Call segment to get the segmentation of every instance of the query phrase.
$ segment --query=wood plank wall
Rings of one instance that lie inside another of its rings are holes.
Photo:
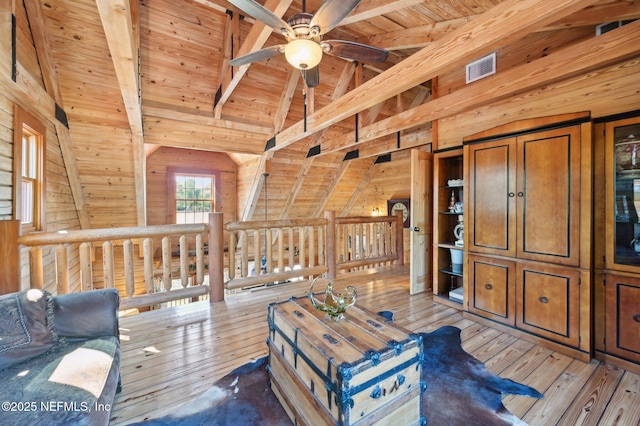
[[[0,220],[9,220],[13,218],[13,204],[12,200],[13,182],[13,103],[5,97],[0,97]]]
[[[525,92],[502,101],[482,106],[438,121],[438,149],[461,145],[462,137],[517,120],[582,111],[590,111],[593,118],[602,117],[638,109],[640,105],[637,94],[640,89],[640,56],[621,63],[588,74],[551,84],[543,88]],[[497,52],[497,73],[499,74],[527,63],[535,59],[549,55],[561,48],[594,37],[595,28],[591,26],[565,31],[562,36],[554,33],[553,39],[545,32],[531,34],[519,42]],[[452,93],[466,86],[465,81],[465,68],[461,68],[438,78],[438,89],[440,93]],[[473,82],[467,87],[472,88]]]
[[[225,222],[237,220],[237,167],[227,154],[215,152],[197,151],[166,147],[162,147],[148,157],[147,162],[147,225],[158,225],[167,224],[168,210],[168,190],[167,171],[168,167],[177,167],[194,170],[208,170],[214,173],[218,173],[221,181],[217,182],[216,211],[223,213]]]
[[[14,105],[18,104],[25,110],[41,120],[46,129],[46,184],[45,193],[47,209],[44,225],[47,231],[55,231],[63,229],[79,229],[79,221],[71,191],[70,186],[54,124],[47,117],[46,112],[37,110],[28,100],[15,98],[10,87],[5,90],[4,85],[15,83],[0,80],[0,124],[0,220],[12,219],[14,206],[12,201],[13,185],[13,148]],[[42,74],[40,70],[23,3],[15,1],[16,31],[16,54],[18,64],[36,81],[42,85]],[[43,257],[44,276],[43,289],[52,292],[56,292],[54,256],[53,250],[45,250]],[[20,288],[24,289],[29,287],[29,269],[28,250],[23,247],[20,251],[21,279]],[[71,281],[78,281],[80,271],[78,258],[69,256]],[[2,51],[0,60],[4,60],[11,52]]]

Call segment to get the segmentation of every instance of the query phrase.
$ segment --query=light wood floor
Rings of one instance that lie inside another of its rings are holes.
[[[640,375],[594,361],[585,363],[478,324],[463,317],[461,312],[434,302],[430,293],[410,296],[408,292],[408,267],[394,267],[339,276],[335,288],[354,284],[358,291],[358,304],[373,311],[392,310],[397,324],[417,332],[430,332],[446,324],[461,328],[464,349],[485,363],[491,371],[501,376],[532,386],[544,394],[543,399],[507,395],[503,400],[506,408],[531,425],[569,425],[636,426],[640,424]],[[205,391],[217,380],[235,368],[253,359],[266,355],[267,321],[267,304],[306,294],[308,282],[301,282],[227,296],[224,302],[213,304],[201,302],[124,317],[120,320],[123,351],[122,368],[123,391],[116,397],[112,413],[111,425],[124,425],[147,418],[160,417]]]

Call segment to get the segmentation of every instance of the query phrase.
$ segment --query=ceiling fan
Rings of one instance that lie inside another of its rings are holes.
[[[307,87],[316,87],[319,83],[319,74],[318,65],[324,53],[335,56],[362,62],[384,62],[388,56],[387,50],[355,42],[343,40],[322,40],[322,36],[336,26],[359,4],[360,0],[326,0],[314,14],[305,13],[305,1],[303,1],[303,12],[295,14],[285,21],[253,0],[229,0],[234,6],[271,27],[286,38],[287,44],[272,46],[233,59],[228,63],[233,66],[239,66],[243,65],[284,53],[287,60],[292,66],[301,70]]]

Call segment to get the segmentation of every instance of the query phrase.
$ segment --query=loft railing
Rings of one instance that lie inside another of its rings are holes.
[[[32,233],[18,237],[17,243],[29,247],[30,288],[41,288],[46,281],[43,265],[54,265],[53,279],[58,294],[108,287],[117,288],[121,294],[121,309],[143,308],[181,299],[191,299],[208,295],[212,302],[223,300],[225,292],[265,285],[275,285],[323,275],[334,279],[338,270],[350,270],[394,262],[403,264],[402,216],[336,218],[334,212],[327,211],[324,218],[295,219],[223,223],[223,213],[211,213],[208,224],[172,225],[63,231],[51,233]]]
[[[56,290],[59,295],[75,291],[85,291],[97,288],[119,288],[122,297],[121,309],[137,308],[185,298],[195,298],[209,293],[209,288],[204,283],[205,248],[204,242],[208,232],[208,224],[190,224],[141,227],[131,227],[65,231],[50,233],[31,233],[18,237],[18,243],[29,247],[30,288],[42,288],[44,281],[44,258],[53,255],[54,259]],[[69,277],[77,264],[80,273],[73,274],[79,278],[72,283]],[[194,249],[191,257],[188,243],[191,238]],[[173,285],[178,274],[180,278],[178,286]],[[195,268],[196,274],[189,274]]]

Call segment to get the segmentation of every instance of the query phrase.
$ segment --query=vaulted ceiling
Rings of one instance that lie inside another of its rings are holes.
[[[444,105],[420,111],[416,108],[436,100],[431,83],[440,76],[463,72],[465,64],[535,32],[546,34],[593,26],[607,20],[640,18],[639,2],[631,0],[362,0],[353,12],[324,38],[357,41],[390,50],[389,58],[382,64],[359,64],[325,54],[320,65],[320,85],[307,89],[299,73],[280,55],[240,67],[229,67],[229,59],[283,42],[283,37],[223,0],[40,0],[26,7],[30,26],[42,35],[35,42],[46,87],[66,113],[71,124],[66,142],[74,154],[76,190],[88,206],[118,198],[134,212],[134,222],[144,223],[144,197],[145,155],[159,145],[228,153],[237,163],[256,162],[254,183],[242,218],[250,218],[264,165],[275,155],[296,159],[299,171],[311,167],[306,155],[312,147],[330,162],[341,158],[357,144],[361,155],[376,156],[432,143],[431,121],[446,116]],[[322,1],[259,0],[262,5],[284,19],[304,9],[313,13]],[[122,187],[129,188],[127,199],[122,201]],[[399,131],[403,136],[402,144],[396,142]]]

